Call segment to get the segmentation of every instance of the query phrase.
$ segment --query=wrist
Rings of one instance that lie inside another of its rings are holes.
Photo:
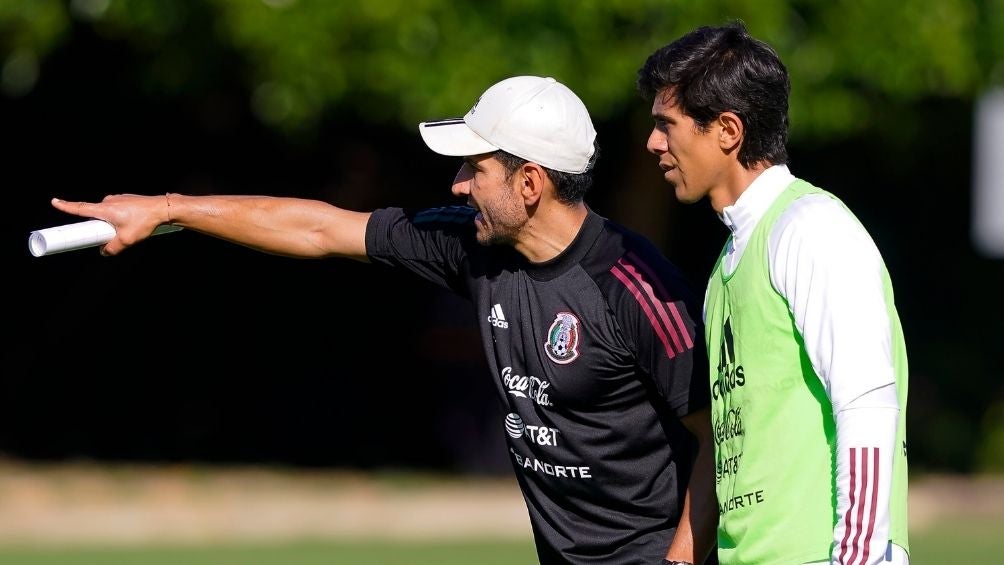
[[[171,200],[171,195],[169,192],[164,195],[166,203],[166,214],[165,212],[166,220],[164,223],[169,224],[173,224],[173,218]]]
[[[665,559],[662,561],[662,565],[695,565],[692,563],[687,561],[673,560]]]

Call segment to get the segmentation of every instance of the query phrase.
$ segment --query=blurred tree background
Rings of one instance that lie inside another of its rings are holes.
[[[455,203],[447,190],[459,161],[430,153],[416,133],[421,120],[462,115],[486,87],[510,74],[553,75],[579,93],[593,112],[603,152],[590,204],[601,213],[649,234],[702,288],[726,233],[706,202],[687,207],[676,203],[644,146],[652,118],[633,88],[636,71],[650,52],[696,26],[737,18],[778,49],[791,74],[792,172],[842,196],[873,233],[892,273],[911,357],[910,450],[913,471],[1004,472],[1004,373],[997,355],[1004,277],[1003,261],[982,256],[970,241],[974,107],[982,95],[1004,85],[1004,0],[746,0],[689,2],[670,0],[511,0],[491,3],[465,0],[0,0],[0,107],[4,183],[14,204],[4,224],[6,255],[13,263],[0,383],[0,453],[16,458],[274,463],[312,466],[413,467],[462,472],[507,473],[500,413],[484,368],[470,305],[436,290],[351,261],[299,261],[269,256],[187,232],[154,239],[114,259],[102,259],[94,249],[35,259],[25,249],[29,231],[73,221],[48,207],[51,196],[92,201],[116,192],[261,193],[315,198],[353,209]]]

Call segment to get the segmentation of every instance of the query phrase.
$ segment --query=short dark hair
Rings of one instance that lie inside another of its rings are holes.
[[[559,171],[542,166],[556,188],[557,199],[561,202],[569,205],[581,202],[592,185],[592,171],[599,156],[600,151],[598,142],[594,141],[594,150],[586,170],[582,173],[570,173]],[[506,181],[510,180],[517,169],[529,161],[502,150],[497,150],[491,155],[502,164],[506,173]]]
[[[702,26],[652,53],[638,72],[637,88],[642,97],[651,102],[661,93],[667,90],[682,113],[691,117],[703,131],[723,112],[732,112],[739,116],[745,126],[745,136],[738,155],[739,161],[746,169],[757,163],[784,164],[788,159],[786,146],[789,126],[788,107],[790,83],[787,71],[774,49],[764,42],[751,37],[742,22],[737,20],[719,27]]]

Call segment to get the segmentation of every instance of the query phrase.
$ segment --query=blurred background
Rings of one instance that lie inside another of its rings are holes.
[[[801,0],[705,1],[513,0],[491,3],[463,0],[0,0],[0,153],[8,203],[2,242],[10,264],[0,387],[0,458],[17,469],[73,465],[130,465],[162,470],[212,465],[281,468],[303,473],[340,469],[371,474],[404,471],[510,482],[499,408],[486,372],[469,303],[376,267],[341,260],[309,261],[274,257],[189,232],[159,236],[112,259],[90,249],[36,258],[26,248],[30,231],[79,220],[51,209],[50,198],[95,201],[110,193],[268,194],[320,199],[350,209],[456,204],[448,189],[460,161],[429,152],[418,135],[418,121],[463,115],[486,86],[516,73],[554,76],[580,94],[593,114],[602,150],[595,189],[586,199],[594,209],[651,237],[702,289],[727,232],[707,203],[678,205],[644,146],[651,124],[648,106],[633,89],[637,70],[652,51],[697,26],[739,19],[778,50],[792,75],[790,169],[842,197],[871,231],[890,269],[910,354],[909,451],[913,475],[982,478],[1004,476],[1004,370],[999,358],[1004,282],[1004,3],[999,0]]]

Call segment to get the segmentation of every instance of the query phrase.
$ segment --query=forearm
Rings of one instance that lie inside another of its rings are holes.
[[[717,531],[718,509],[715,488],[715,476],[713,446],[708,411],[703,411],[687,417],[696,421],[688,422],[688,428],[697,435],[698,447],[693,470],[687,487],[680,521],[676,533],[667,553],[666,559],[702,564],[715,547]]]
[[[268,253],[296,257],[314,258],[336,256],[366,260],[365,233],[370,214],[345,210],[317,200],[263,196],[192,196],[170,193],[165,195],[148,196],[131,194],[108,195],[99,203],[75,202],[53,199],[52,205],[61,211],[83,217],[95,218],[110,222],[116,229],[115,237],[101,249],[105,255],[115,255],[150,236],[159,225],[169,223]]]
[[[170,223],[268,253],[298,257],[317,257],[340,256],[365,259],[365,226],[370,214],[341,209],[317,200],[263,196],[189,196],[171,193],[164,198],[169,204],[168,212]]]
[[[834,563],[882,563],[889,538],[891,480],[898,414],[894,385],[890,385],[871,392],[850,403],[835,415],[837,428],[837,470],[836,483],[838,520],[835,526],[832,557]]]

